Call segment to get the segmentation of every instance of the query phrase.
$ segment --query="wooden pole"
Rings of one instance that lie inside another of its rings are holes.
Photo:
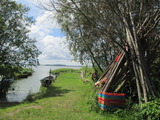
[[[106,92],[109,88],[110,84],[112,83],[113,79],[121,66],[120,66],[125,54],[125,52],[123,51],[121,56],[119,60],[119,62],[118,60],[115,64],[115,68],[113,68],[113,72],[112,72],[111,76],[109,76],[108,82],[105,83],[103,90],[103,92]]]

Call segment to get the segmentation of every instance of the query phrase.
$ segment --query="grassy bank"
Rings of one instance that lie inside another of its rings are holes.
[[[135,119],[129,115],[127,111],[123,111],[123,115],[121,110],[116,113],[104,112],[106,113],[104,113],[98,109],[97,111],[97,105],[95,104],[96,98],[92,96],[96,95],[95,94],[95,90],[92,87],[92,82],[86,83],[82,82],[81,78],[80,77],[80,69],[79,71],[75,70],[65,70],[65,72],[58,71],[59,75],[54,83],[48,88],[47,89],[42,87],[42,93],[39,93],[33,96],[29,96],[28,99],[31,102],[25,102],[19,105],[14,106],[10,107],[4,107],[0,109],[0,120],[53,120],[106,120],[104,119],[111,120],[122,120]]]
[[[21,71],[17,73],[15,73],[15,78],[17,79],[24,78],[28,78],[26,77],[31,76],[34,71],[32,69],[28,68],[21,68]]]

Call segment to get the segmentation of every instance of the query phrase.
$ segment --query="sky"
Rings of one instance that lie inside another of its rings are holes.
[[[28,16],[33,18],[36,22],[31,26],[30,30],[31,30],[30,34],[29,34],[31,38],[35,38],[37,40],[36,45],[38,48],[42,53],[38,58],[40,64],[57,64],[74,65],[81,65],[77,62],[73,61],[73,56],[70,55],[69,52],[66,42],[66,37],[64,33],[60,30],[60,27],[53,16],[54,14],[54,12],[46,11],[44,9],[37,7],[38,5],[35,1],[37,0],[13,0],[15,1],[29,7],[30,9],[29,13],[28,11]]]

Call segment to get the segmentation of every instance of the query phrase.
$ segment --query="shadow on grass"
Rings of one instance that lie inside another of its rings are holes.
[[[0,109],[3,109],[9,107],[15,106],[21,104],[18,102],[0,102]]]
[[[51,86],[49,87],[48,87],[46,91],[42,96],[43,97],[49,97],[62,96],[65,94],[70,92],[74,90],[62,89],[61,87],[57,87]]]
[[[27,99],[23,101],[26,102],[34,102],[35,100],[51,97],[56,97],[63,96],[63,95],[72,91],[74,90],[63,89],[60,87],[51,86],[47,88],[41,86],[41,90],[42,89],[44,90],[40,93],[32,94],[27,96],[29,97],[25,98]]]
[[[72,91],[74,90],[62,89],[61,87],[57,87],[51,86],[47,88],[41,86],[41,89],[43,89],[43,92],[39,93],[33,94],[28,95],[26,99],[22,102],[23,103],[28,102],[26,103],[35,102],[35,100],[46,98],[51,97],[63,96],[63,95]],[[0,102],[0,109],[3,109],[9,107],[15,106],[21,104],[22,103],[17,102]]]

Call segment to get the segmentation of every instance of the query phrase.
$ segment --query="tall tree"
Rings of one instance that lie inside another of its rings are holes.
[[[94,54],[90,58],[99,58],[100,54],[96,54],[96,52],[92,52],[95,50],[98,51],[109,50],[114,54],[114,49],[118,48],[123,49],[126,53],[130,54],[131,61],[134,71],[134,75],[136,79],[137,88],[139,99],[140,104],[143,96],[147,103],[149,95],[153,96],[157,96],[153,82],[150,76],[149,68],[153,65],[151,64],[157,59],[154,55],[154,58],[151,58],[152,54],[158,54],[159,43],[159,30],[160,8],[159,10],[160,0],[116,0],[118,1],[108,0],[62,0],[57,1],[55,0],[51,0],[48,9],[53,10],[54,8],[57,12],[57,17],[58,21],[61,25],[63,30],[66,32],[69,39],[69,43],[71,46],[71,51],[79,56],[84,53],[84,43],[82,45],[82,39],[86,46],[89,48],[94,48],[92,49],[86,49],[86,51],[90,51]],[[104,44],[106,48],[104,49],[99,48],[100,43]],[[97,63],[104,59],[95,59],[97,60],[92,59]],[[125,48],[126,44],[129,48],[129,51],[126,51]],[[85,52],[88,56],[91,53]],[[106,47],[111,47],[111,50]],[[152,52],[156,51],[156,53]]]
[[[40,53],[35,45],[36,40],[29,37],[29,29],[28,29],[33,22],[32,18],[28,17],[27,14],[27,13],[29,9],[21,4],[17,4],[17,3],[11,0],[1,0],[0,3],[0,47],[0,65],[11,66],[21,66],[21,67],[28,64],[35,64],[36,61],[38,56]]]
[[[116,47],[113,48],[111,44],[109,46],[108,43],[109,43],[106,39],[108,39],[107,37],[104,39],[105,36],[102,36],[102,32],[97,30],[100,29],[95,27],[97,24],[101,25],[100,21],[99,20],[100,18],[98,13],[97,15],[97,10],[95,9],[95,5],[93,6],[92,2],[88,1],[78,1],[78,7],[77,4],[71,1],[62,0],[56,1],[52,1],[51,0],[49,6],[45,6],[45,2],[40,3],[44,8],[51,11],[52,9],[56,9],[57,10],[57,14],[55,15],[58,21],[61,26],[62,30],[66,33],[70,51],[73,56],[82,63],[85,61],[89,60],[93,62],[93,63],[99,70],[103,71],[106,66],[108,65],[110,60],[114,54],[113,54],[116,49]],[[86,12],[84,15],[82,11]],[[86,13],[89,16],[85,16]]]

